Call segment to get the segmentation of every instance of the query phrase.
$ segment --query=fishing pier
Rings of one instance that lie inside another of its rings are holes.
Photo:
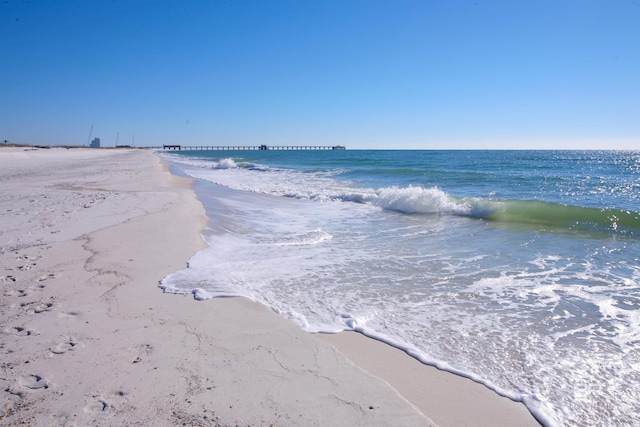
[[[291,150],[345,150],[347,147],[338,145],[334,146],[269,146],[265,145],[253,146],[194,146],[172,145],[163,145],[162,150],[175,150],[180,151],[184,150],[193,151],[211,150],[224,151],[239,151],[270,150],[278,151]]]

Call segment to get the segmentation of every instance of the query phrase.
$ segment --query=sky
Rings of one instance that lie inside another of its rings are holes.
[[[39,145],[88,145],[90,138],[99,137],[103,146],[127,145],[344,145],[350,149],[640,149],[640,0],[506,0],[502,1],[424,0],[227,0],[223,1],[109,0],[1,0],[0,5],[0,141]]]

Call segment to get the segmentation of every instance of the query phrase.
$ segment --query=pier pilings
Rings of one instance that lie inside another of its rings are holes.
[[[165,144],[161,149],[168,150],[176,150],[180,151],[182,150],[197,151],[208,150],[231,151],[242,151],[265,150],[281,151],[284,150],[344,150],[347,148],[339,145],[335,146],[321,146],[317,145],[307,146],[269,146],[265,145],[253,146],[231,146],[227,145],[223,146],[210,146],[206,145],[196,146],[187,146],[176,144]]]

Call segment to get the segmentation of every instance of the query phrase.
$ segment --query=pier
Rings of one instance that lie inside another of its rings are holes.
[[[162,149],[166,150],[189,151],[214,150],[223,151],[241,151],[264,150],[273,150],[277,151],[290,150],[345,150],[347,147],[338,145],[334,146],[269,146],[265,145],[253,146],[194,146],[172,145],[163,145]]]

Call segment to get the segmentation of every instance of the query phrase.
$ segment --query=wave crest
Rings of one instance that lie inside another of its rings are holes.
[[[535,200],[495,200],[483,198],[456,198],[436,187],[431,188],[413,187],[402,188],[392,187],[378,190],[374,193],[362,197],[359,201],[379,207],[383,209],[408,214],[431,214],[465,216],[500,223],[557,229],[577,230],[635,235],[640,231],[640,213],[632,211],[603,208],[594,208],[566,205]],[[351,195],[346,199],[353,201],[359,200]]]
[[[224,158],[219,161],[214,163],[212,166],[213,169],[232,169],[239,168],[237,164],[233,159],[229,158]]]
[[[436,187],[428,188],[410,186],[403,188],[393,187],[380,189],[376,193],[375,197],[368,202],[374,205],[389,210],[410,214],[445,214],[468,215],[471,211],[471,207],[468,203],[457,201],[440,189]]]

